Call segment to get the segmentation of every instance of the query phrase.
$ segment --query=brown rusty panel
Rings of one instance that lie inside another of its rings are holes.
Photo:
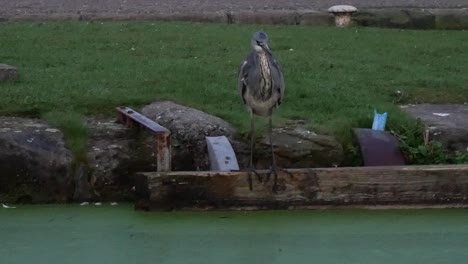
[[[117,108],[117,111],[121,114],[127,117],[127,124],[128,124],[132,125],[133,121],[155,133],[159,133],[170,134],[170,131],[166,128],[160,125],[152,120],[130,108],[122,106]]]
[[[369,129],[357,128],[352,130],[359,145],[365,166],[386,166],[405,165],[405,160],[399,148],[399,140],[387,131],[381,131]]]
[[[274,209],[300,208],[311,206],[351,206],[355,207],[401,205],[464,205],[468,207],[468,165],[446,165],[442,166],[385,166],[342,168],[298,169],[289,169],[288,173],[280,172],[278,180],[279,187],[277,192],[272,191],[273,179],[266,182],[258,182],[254,175],[252,192],[249,188],[247,172],[212,172],[206,171],[190,172],[142,173],[147,179],[150,196],[146,201],[144,197],[137,197],[137,201],[147,205],[154,210],[195,209]],[[266,177],[267,171],[258,171],[262,178]]]
[[[120,112],[118,112],[117,120],[118,122],[123,124],[126,123],[125,118],[127,117]]]
[[[130,128],[133,127],[134,123],[134,120],[133,122],[132,118],[127,117],[126,116],[125,121],[126,126]]]

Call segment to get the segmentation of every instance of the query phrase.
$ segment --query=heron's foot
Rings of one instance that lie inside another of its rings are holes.
[[[283,168],[280,168],[273,164],[270,169],[270,171],[267,175],[265,181],[266,182],[268,182],[272,174],[274,175],[274,182],[272,187],[272,191],[275,193],[276,193],[281,189],[279,185],[278,184],[278,171],[282,171],[283,173],[287,174],[292,177],[293,175],[292,173]]]
[[[269,173],[266,176],[266,178],[264,182],[268,182],[272,174],[274,175],[276,174],[277,176],[277,172],[280,171],[290,176],[291,177],[293,177],[293,174],[284,168],[279,167],[275,165],[271,165]]]
[[[252,174],[255,174],[257,178],[258,182],[260,182],[260,184],[263,180],[259,174],[258,174],[253,166],[251,166],[248,170],[248,174],[249,188],[252,192],[253,188],[252,177]]]

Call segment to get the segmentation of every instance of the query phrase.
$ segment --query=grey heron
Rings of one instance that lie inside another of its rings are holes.
[[[274,57],[268,45],[268,35],[264,32],[260,31],[254,33],[251,39],[251,50],[239,67],[238,76],[238,91],[250,114],[250,146],[251,148],[249,170],[249,186],[252,190],[252,173],[256,174],[258,179],[262,181],[256,172],[253,164],[254,142],[254,125],[255,115],[260,116],[268,117],[269,129],[268,130],[270,140],[272,160],[271,171],[268,177],[273,173],[275,178],[274,181],[273,190],[276,191],[277,185],[277,170],[272,141],[272,115],[281,103],[284,95],[285,87],[284,79],[281,65]]]

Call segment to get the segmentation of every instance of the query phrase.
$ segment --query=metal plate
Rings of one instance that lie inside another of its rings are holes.
[[[207,147],[209,157],[210,165],[210,171],[228,171],[239,170],[239,167],[236,156],[232,147],[228,139],[224,136],[219,136],[215,137],[206,137]]]
[[[355,136],[360,147],[360,148],[364,163],[364,166],[384,166],[401,165],[405,165],[405,160],[400,150],[399,145],[399,141],[393,135],[386,131],[380,131],[369,129],[357,128],[352,130]]]
[[[118,107],[117,110],[118,111],[120,115],[120,119],[125,119],[126,122],[122,122],[122,123],[126,123],[130,125],[131,126],[133,121],[134,122],[135,122],[139,125],[144,127],[154,133],[159,134],[164,134],[169,135],[170,131],[166,128],[160,125],[152,120],[130,108],[122,106],[123,107]]]

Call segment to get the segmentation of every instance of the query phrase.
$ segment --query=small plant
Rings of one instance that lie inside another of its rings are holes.
[[[393,126],[391,131],[399,140],[401,145],[401,149],[404,154],[406,159],[409,164],[421,165],[442,164],[459,164],[468,163],[468,153],[456,152],[452,153],[443,148],[442,142],[434,141],[430,141],[428,130],[424,129],[424,125],[418,121],[413,125],[397,127]]]
[[[411,146],[404,144],[402,147],[402,149],[406,155],[408,161],[412,164],[420,164],[424,165],[435,164],[443,164],[448,162],[449,158],[442,148],[442,144],[439,142],[432,141],[425,145]]]
[[[406,146],[406,152],[408,159],[411,164],[422,164],[426,165],[433,164],[459,164],[468,163],[468,153],[462,153],[458,151],[454,153],[450,153],[443,149],[442,144],[436,141],[431,141],[424,145],[420,145],[416,147]]]
[[[345,145],[344,150],[344,157],[345,155],[344,162],[343,166],[362,166],[363,162],[363,161],[359,148],[351,143],[349,143]]]

